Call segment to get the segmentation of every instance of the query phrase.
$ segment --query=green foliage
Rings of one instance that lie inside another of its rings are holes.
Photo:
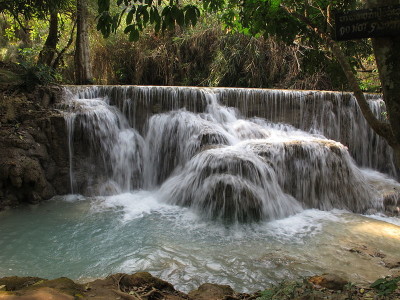
[[[303,39],[310,41],[310,30],[305,22],[289,13],[286,8],[293,10],[307,18],[318,27],[326,31],[332,30],[327,17],[330,11],[352,9],[357,5],[358,1],[354,0],[331,1],[325,0],[304,1],[288,0],[249,0],[245,1],[237,0],[204,0],[201,5],[204,12],[218,12],[220,17],[228,28],[235,31],[256,36],[260,34],[265,36],[270,35],[276,36],[291,44],[294,40]],[[176,25],[183,26],[196,24],[200,16],[200,4],[187,4],[183,5],[177,0],[119,0],[115,1],[118,8],[113,12],[111,0],[98,0],[98,12],[99,16],[97,28],[106,37],[117,30],[121,23],[122,18],[126,15],[126,22],[125,33],[137,39],[139,33],[147,25],[154,25],[155,32],[175,29]]]
[[[267,290],[265,290],[260,292],[260,295],[262,295],[255,300],[268,300],[272,299],[275,293],[275,291],[271,289]]]
[[[141,34],[146,26],[150,25],[154,26],[155,33],[173,30],[177,26],[195,25],[200,18],[200,14],[213,13],[221,20],[226,31],[232,33],[239,33],[257,38],[261,36],[267,37],[272,36],[282,41],[288,45],[298,47],[297,60],[305,65],[299,65],[299,72],[307,76],[314,74],[314,80],[309,77],[317,86],[322,73],[329,74],[335,86],[346,86],[347,84],[340,66],[330,54],[324,41],[320,40],[312,28],[316,28],[329,35],[332,30],[330,15],[332,11],[354,9],[361,4],[357,0],[343,0],[339,1],[321,0],[302,1],[294,0],[208,0],[195,4],[188,2],[181,3],[176,0],[154,0],[98,0],[99,6],[99,17],[97,27],[107,38],[111,32],[116,32],[119,25],[125,23],[124,31],[129,37],[129,41],[138,41]],[[359,68],[360,61],[372,53],[372,48],[369,43],[351,41],[341,43],[345,55],[348,56],[353,68]],[[211,85],[218,85],[225,81],[217,78],[229,78],[228,74],[235,72],[244,73],[236,68],[230,69],[223,69],[216,65],[215,70],[219,71],[207,83]],[[216,56],[215,62],[224,65],[224,60],[234,61],[235,53],[231,59],[225,52],[232,52],[230,48],[226,50]],[[113,8],[115,1],[118,6]],[[240,86],[247,86],[243,82]],[[126,22],[121,22],[122,18]]]
[[[75,0],[2,0],[0,4],[0,13],[8,13],[12,16],[18,21],[21,27],[23,19],[28,20],[33,18],[40,19],[45,19],[50,11],[62,10],[66,10],[71,8],[74,4]],[[21,20],[21,16],[23,17]]]
[[[278,285],[266,290],[260,292],[261,295],[255,300],[280,300],[293,299],[297,297],[298,295],[300,290],[303,291],[303,287],[304,288],[300,282],[283,282]]]
[[[387,277],[385,278],[381,278],[375,281],[375,282],[371,284],[371,288],[373,288],[377,291],[379,295],[386,296],[390,295],[392,293],[398,288],[398,284],[400,281],[400,277],[396,277],[392,278]]]
[[[124,33],[129,35],[129,41],[137,41],[144,28],[149,25],[153,26],[156,33],[174,29],[176,25],[183,26],[196,25],[200,16],[200,11],[198,7],[192,4],[188,4],[181,6],[178,0],[170,0],[167,4],[160,0],[156,1],[150,0],[118,0],[116,4],[117,8],[113,13],[111,7],[110,0],[98,0],[98,17],[97,30],[101,31],[104,37],[109,37],[110,33],[115,33],[123,20],[125,20],[125,26]]]
[[[41,85],[48,85],[57,83],[60,79],[60,75],[56,73],[54,69],[46,65],[38,65],[26,62],[24,62],[19,64],[22,68],[22,73],[23,87],[28,91],[32,91],[36,86]]]

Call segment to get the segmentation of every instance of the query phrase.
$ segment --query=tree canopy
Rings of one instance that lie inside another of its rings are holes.
[[[0,3],[0,13],[7,12],[12,15],[22,28],[24,28],[23,21],[25,19],[29,19],[33,18],[44,19],[46,18],[50,11],[66,9],[70,7],[74,2],[71,0],[21,0],[2,0]]]

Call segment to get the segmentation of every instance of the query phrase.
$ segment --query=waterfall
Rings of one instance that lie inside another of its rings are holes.
[[[368,175],[357,166],[372,168],[396,176],[391,150],[384,141],[373,133],[366,124],[353,97],[346,93],[285,91],[271,90],[174,87],[106,86],[90,87],[65,87],[69,95],[63,104],[68,130],[71,188],[73,192],[95,195],[110,195],[140,189],[155,190],[166,203],[188,207],[206,218],[232,222],[241,222],[276,219],[295,214],[305,208],[317,208],[323,210],[337,208],[362,213],[372,208],[379,209],[382,205],[382,196],[370,185]],[[369,103],[375,114],[383,118],[384,105],[378,96],[369,96]]]
[[[104,194],[112,194],[131,190],[142,186],[143,159],[144,140],[136,130],[130,127],[126,119],[115,106],[110,106],[107,97],[103,98],[74,99],[68,103],[66,118],[67,122],[70,159],[71,192],[85,192],[82,187],[88,192]]]

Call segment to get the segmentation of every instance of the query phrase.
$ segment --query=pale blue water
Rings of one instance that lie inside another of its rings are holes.
[[[133,273],[139,271],[147,271],[170,282],[183,291],[188,291],[206,282],[228,284],[239,291],[254,291],[283,279],[293,279],[325,272],[335,272],[359,281],[371,280],[389,271],[377,263],[349,252],[349,248],[363,244],[378,248],[390,257],[400,257],[400,222],[396,225],[341,211],[326,212],[315,210],[307,210],[297,215],[281,220],[250,225],[237,225],[227,226],[202,220],[187,209],[163,204],[154,193],[141,191],[134,193],[108,197],[87,198],[73,195],[55,198],[39,205],[0,212],[0,276],[37,276],[47,278],[66,276],[76,280],[86,281],[118,272]],[[364,225],[377,227],[378,233],[363,229]],[[384,221],[395,222],[399,219],[379,218]],[[385,234],[385,227],[390,231],[389,235]]]

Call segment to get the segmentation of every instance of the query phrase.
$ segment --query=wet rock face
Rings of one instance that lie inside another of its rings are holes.
[[[325,210],[329,210],[334,208],[347,209],[359,213],[365,212],[368,208],[372,208],[378,205],[377,200],[379,196],[370,186],[369,184],[365,184],[366,179],[360,171],[351,161],[351,159],[345,147],[339,143],[328,140],[314,140],[306,142],[300,141],[294,141],[277,144],[256,144],[250,145],[276,172],[278,177],[278,181],[284,191],[292,196],[302,203],[305,207]]]
[[[196,211],[207,219],[218,220],[225,223],[242,223],[281,218],[301,211],[301,206],[294,198],[284,193],[277,181],[275,174],[271,168],[261,160],[259,156],[252,152],[242,152],[240,147],[228,146],[230,147],[209,149],[201,152],[195,156],[183,167],[181,172],[167,180],[161,187],[160,191],[166,201],[177,205],[189,207]]]
[[[16,206],[21,203],[36,203],[48,199],[57,194],[68,192],[68,150],[65,139],[65,122],[63,116],[49,107],[40,105],[41,100],[36,97],[46,95],[46,103],[49,104],[52,97],[48,94],[40,93],[29,98],[25,95],[19,94],[10,96],[3,93],[2,112],[0,116],[0,209]]]
[[[384,201],[383,201],[385,212],[386,214],[394,216],[400,216],[400,193],[398,190],[394,189],[393,190],[385,193],[384,196]]]

